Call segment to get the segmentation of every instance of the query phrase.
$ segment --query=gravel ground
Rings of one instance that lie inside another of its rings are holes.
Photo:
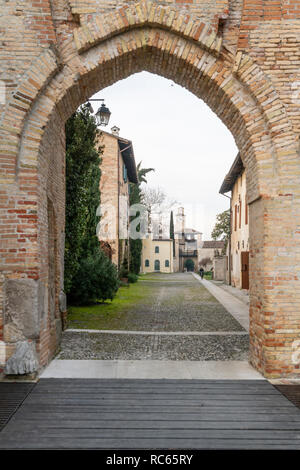
[[[100,333],[74,332],[64,332],[59,359],[74,359],[78,360],[85,359],[112,360],[116,359],[129,360],[196,360],[200,361],[209,360],[219,361],[230,360],[247,360],[249,335],[234,335],[222,336],[218,335],[202,336],[190,336],[136,335]]]
[[[142,302],[138,303],[123,311],[115,317],[106,317],[104,326],[102,318],[100,329],[108,329],[142,331],[246,331],[208,291],[196,280],[189,274],[180,273],[168,275],[151,275],[150,279],[139,281],[145,288],[145,296]],[[88,324],[83,321],[76,321],[72,320],[72,328],[89,328]],[[90,318],[98,319],[91,314]]]
[[[102,318],[101,329],[151,332],[160,331],[177,332],[247,332],[205,288],[192,275],[184,273],[178,273],[169,275],[155,274],[149,276],[144,280],[139,281],[145,288],[145,296],[142,296],[142,301],[119,313],[117,317],[104,319],[104,327]],[[184,335],[176,336],[138,334],[118,334],[64,331],[58,359],[90,359],[111,360],[115,359],[132,360],[158,359],[167,360],[247,360],[249,338],[247,334],[243,335],[232,334],[225,336],[215,334],[211,335],[193,336]],[[77,328],[81,328],[85,326],[78,323]]]

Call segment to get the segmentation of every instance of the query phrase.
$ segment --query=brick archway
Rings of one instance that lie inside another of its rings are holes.
[[[291,178],[290,167],[300,174],[296,137],[285,106],[272,82],[259,65],[247,54],[242,51],[233,52],[222,44],[222,37],[216,25],[164,6],[157,6],[157,2],[142,1],[100,16],[97,12],[77,27],[58,44],[58,48],[51,47],[43,51],[33,62],[8,101],[2,121],[3,155],[12,157],[3,194],[7,195],[9,219],[3,222],[15,235],[7,244],[7,255],[2,271],[4,297],[4,315],[3,340],[8,358],[14,352],[16,344],[21,341],[30,341],[36,344],[41,366],[45,365],[54,353],[60,338],[61,320],[58,304],[63,302],[64,177],[64,123],[80,104],[96,92],[136,72],[144,70],[170,78],[204,100],[221,119],[233,134],[246,168],[248,196],[250,206],[251,282],[250,360],[257,369],[270,376],[297,374],[297,365],[292,363],[291,356],[299,325],[300,300],[293,293],[299,286],[297,264],[292,254],[296,249],[300,209],[299,190],[295,189],[296,178]],[[56,231],[56,285],[57,297],[55,318],[49,314],[48,289],[50,272],[48,256],[49,248],[47,205],[52,207],[51,214]],[[26,291],[26,301],[16,306],[12,299],[16,293]],[[70,2],[75,15],[80,9],[75,2]]]

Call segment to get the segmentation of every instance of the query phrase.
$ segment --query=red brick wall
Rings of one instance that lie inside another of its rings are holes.
[[[54,113],[49,123],[40,148],[38,193],[39,209],[38,243],[39,257],[38,274],[40,283],[45,286],[45,293],[44,306],[40,305],[41,313],[41,334],[38,346],[40,357],[41,365],[45,365],[53,355],[58,346],[62,326],[61,313],[59,307],[59,294],[63,287],[63,266],[65,219],[65,133],[64,122],[57,113]],[[55,298],[54,315],[48,292],[49,276],[49,255],[54,253],[55,257],[54,263],[56,275]],[[49,250],[49,222],[51,222],[53,250]]]
[[[299,2],[241,0],[229,1],[195,0],[191,2],[151,1],[76,0],[53,0],[51,14],[48,2],[34,2],[27,0],[20,9],[19,2],[6,2],[0,13],[0,41],[1,79],[6,85],[6,103],[0,105],[0,156],[2,175],[0,179],[0,213],[1,271],[4,278],[4,297],[0,305],[2,311],[5,304],[5,283],[8,279],[33,278],[39,282],[40,290],[41,335],[38,344],[42,364],[47,363],[59,341],[60,317],[57,298],[55,319],[50,317],[47,307],[47,283],[49,271],[48,246],[48,207],[51,200],[55,217],[56,245],[56,298],[62,288],[64,213],[64,122],[77,107],[94,93],[133,73],[145,70],[173,79],[207,102],[233,134],[246,167],[250,234],[251,362],[267,376],[299,375],[298,365],[291,362],[292,342],[299,337],[300,324],[299,275],[299,247],[300,205],[298,139],[300,124]],[[14,344],[4,322],[3,334],[9,356],[13,351]],[[0,315],[0,335],[4,316]]]

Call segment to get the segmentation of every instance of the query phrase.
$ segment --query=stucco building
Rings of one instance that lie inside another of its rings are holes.
[[[221,257],[223,252],[224,246],[224,242],[216,240],[207,240],[202,242],[201,246],[198,251],[198,269],[202,268],[206,271],[210,271],[214,266],[214,261],[216,257]]]
[[[132,142],[119,136],[120,129],[114,126],[111,133],[102,131],[98,138],[98,142],[103,148],[103,154],[101,157],[101,176],[100,183],[101,203],[100,207],[101,217],[98,229],[98,236],[102,248],[116,265],[120,268],[125,258],[129,261],[129,183],[138,183],[137,173]]]
[[[233,164],[225,178],[220,189],[220,193],[224,194],[231,191],[230,207],[231,213],[231,231],[230,242],[227,247],[228,257],[228,281],[234,286],[243,289],[249,289],[249,222],[247,198],[246,183],[246,177],[245,170],[239,153],[233,163]]]
[[[141,271],[143,273],[156,272],[169,273],[173,273],[173,240],[169,239],[164,239],[162,238],[158,239],[152,238],[152,234],[148,234],[147,238],[143,239],[142,242]]]

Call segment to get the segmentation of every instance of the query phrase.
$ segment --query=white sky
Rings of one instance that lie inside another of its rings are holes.
[[[219,189],[238,151],[231,133],[205,103],[187,90],[171,81],[147,72],[142,72],[120,81],[96,94],[92,98],[103,98],[112,113],[109,124],[105,130],[109,132],[114,125],[120,127],[120,136],[132,140],[136,163],[142,162],[142,167],[155,167],[155,172],[147,173],[148,186],[160,186],[167,194],[170,199],[176,199],[185,209],[186,217],[186,226],[203,232],[203,240],[211,239],[211,232],[214,226],[216,215],[229,208],[229,199],[219,194]],[[94,111],[99,103],[93,103]]]

